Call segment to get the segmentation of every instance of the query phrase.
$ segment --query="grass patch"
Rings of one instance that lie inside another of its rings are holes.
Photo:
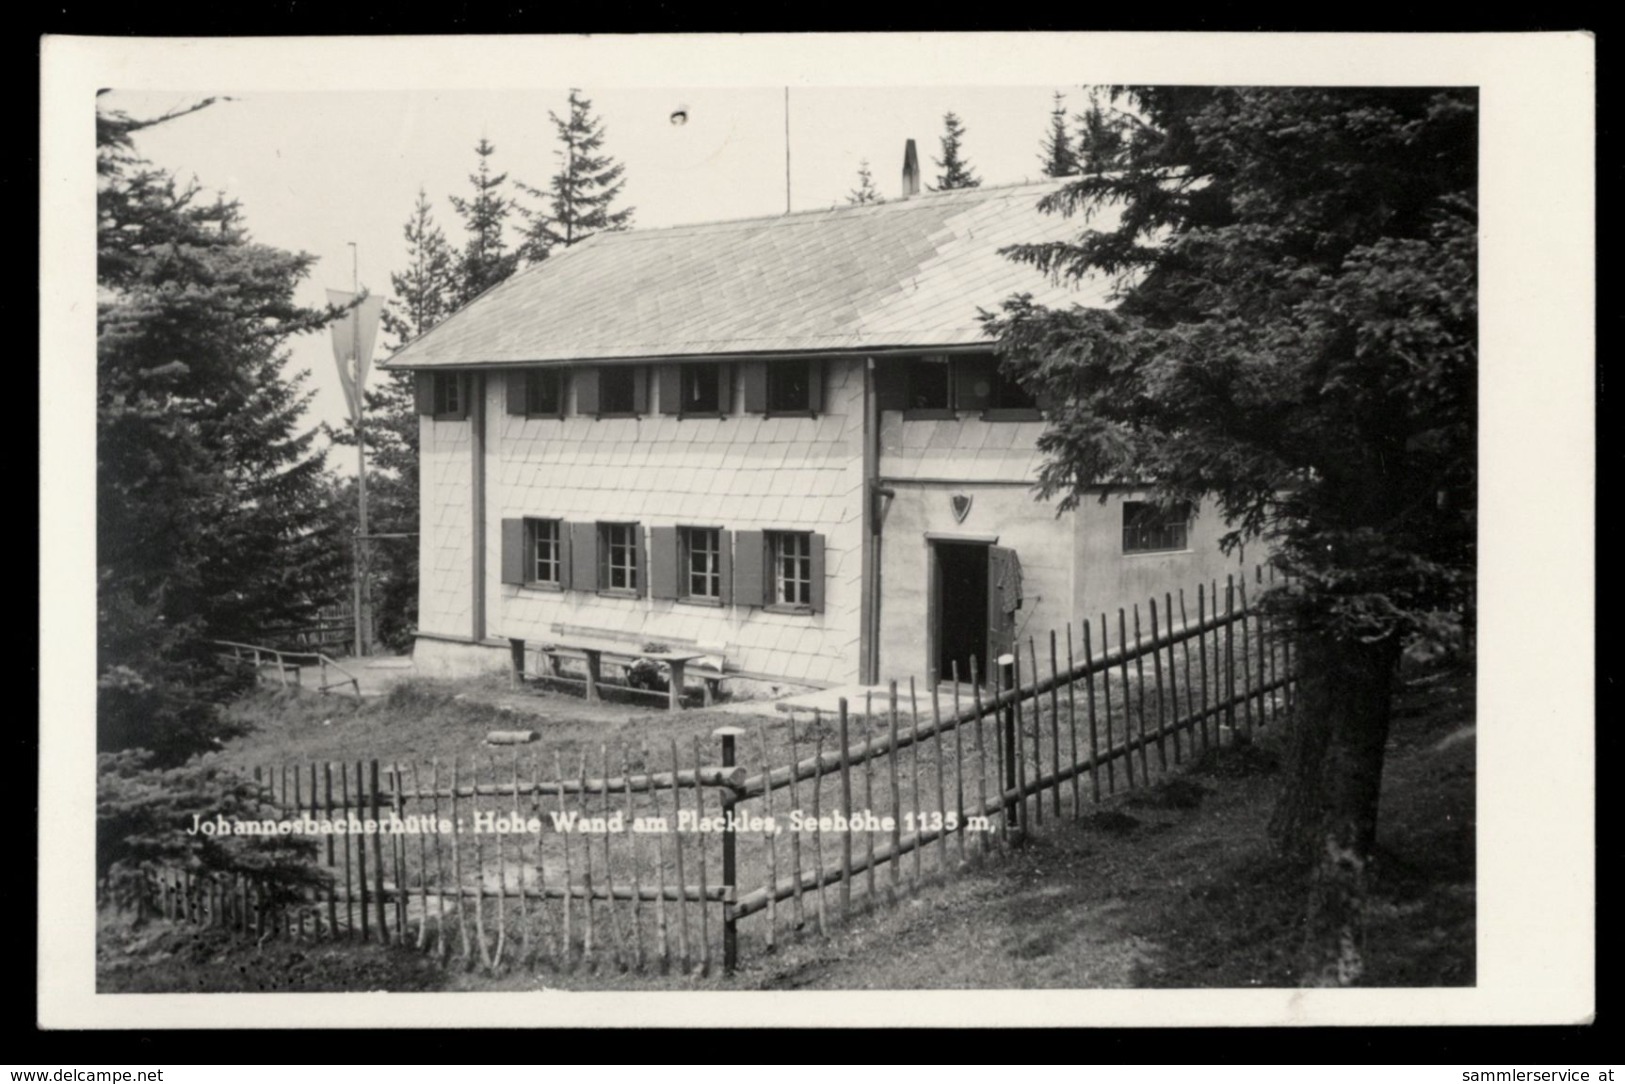
[[[1211,751],[1178,775],[1144,791],[1119,792],[1077,820],[1048,821],[1021,848],[921,889],[917,897],[867,915],[824,943],[787,945],[778,957],[754,961],[742,980],[756,988],[872,989],[1090,987],[1295,987],[1308,888],[1302,871],[1269,855],[1264,833],[1278,788],[1281,734],[1273,728],[1246,745]],[[1471,986],[1476,970],[1472,674],[1463,672],[1406,685],[1397,707],[1385,778],[1366,945],[1368,986]]]

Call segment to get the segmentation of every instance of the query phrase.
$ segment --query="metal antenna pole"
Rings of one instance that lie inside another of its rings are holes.
[[[358,494],[358,526],[354,555],[355,577],[354,591],[355,649],[358,658],[368,655],[367,630],[368,626],[367,595],[363,583],[366,540],[368,529],[364,418],[364,393],[361,382],[363,375],[359,351],[360,333],[358,247],[356,242],[349,242],[352,252],[352,312],[353,328],[351,365],[354,376],[355,398],[353,406],[357,442]]]

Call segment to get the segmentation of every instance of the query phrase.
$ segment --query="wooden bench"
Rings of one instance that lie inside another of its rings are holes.
[[[526,650],[535,650],[546,660],[547,672],[543,676],[550,680],[583,682],[588,702],[600,702],[604,662],[627,669],[637,660],[646,659],[665,663],[670,670],[669,689],[664,693],[621,684],[613,687],[635,694],[666,698],[670,710],[679,710],[689,663],[717,654],[698,645],[655,651],[644,650],[639,643],[618,639],[573,634],[552,636],[536,642],[510,637],[511,667],[515,686],[521,685],[526,676],[525,660]],[[717,668],[696,668],[695,675],[701,678],[704,686],[704,702],[708,705],[714,701],[716,686],[725,675]],[[561,657],[584,662],[585,679],[568,678],[559,672],[558,661]]]

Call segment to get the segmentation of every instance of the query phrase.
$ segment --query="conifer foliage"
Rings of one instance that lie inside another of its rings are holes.
[[[866,158],[859,162],[858,175],[859,183],[857,188],[850,190],[847,199],[847,204],[860,205],[884,202],[874,184],[869,162]]]
[[[961,142],[966,131],[955,113],[949,112],[944,115],[944,132],[941,138],[941,157],[932,161],[942,172],[938,174],[935,190],[947,190],[977,187],[982,183],[962,155]]]
[[[1389,708],[1402,650],[1460,644],[1476,568],[1476,95],[1472,90],[1158,87],[1128,91],[1137,120],[1114,172],[1087,172],[1040,205],[1066,214],[1115,203],[1121,217],[1111,230],[1083,229],[1072,241],[1012,247],[1008,255],[1065,278],[1101,272],[1123,283],[1117,309],[1046,309],[1018,297],[987,321],[1012,369],[1052,404],[1040,488],[1074,506],[1110,484],[1150,484],[1168,501],[1191,500],[1231,523],[1231,543],[1264,537],[1291,584],[1264,599],[1293,631],[1300,677],[1289,781],[1272,830],[1282,851],[1311,863],[1314,887],[1303,963],[1306,982],[1349,983],[1361,975],[1362,903],[1374,848]]]
[[[1058,91],[1053,96],[1050,126],[1041,144],[1040,158],[1045,176],[1058,178],[1072,175],[1078,172],[1078,161],[1068,123],[1064,95]]]
[[[1128,104],[1124,95],[1114,94],[1111,88],[1090,87],[1088,91],[1088,105],[1077,119],[1078,126],[1075,143],[1075,166],[1089,172],[1100,173],[1122,168],[1127,160],[1129,144],[1134,132],[1134,119],[1131,113],[1119,108],[1119,104]]]
[[[550,111],[549,116],[557,134],[559,167],[546,189],[519,184],[521,191],[544,203],[544,209],[524,211],[530,221],[520,250],[527,264],[541,261],[555,247],[570,247],[599,232],[620,230],[630,227],[635,209],[613,207],[624,186],[624,166],[602,151],[607,132],[602,121],[592,113],[592,102],[572,87],[568,99],[568,115],[564,118]]]
[[[284,377],[290,336],[319,330],[335,314],[294,304],[294,291],[313,259],[253,242],[236,203],[150,166],[134,151],[134,133],[211,105],[208,101],[160,118],[138,119],[98,103],[97,514],[99,741],[104,750],[144,747],[168,763],[209,746],[223,731],[216,703],[235,683],[213,660],[209,639],[249,640],[279,625],[304,622],[343,588],[344,552],[334,535],[322,453],[300,421],[310,397],[303,376]]]
[[[490,161],[496,148],[489,140],[482,137],[475,146],[478,163],[476,171],[468,176],[474,192],[470,197],[451,196],[450,200],[464,227],[466,239],[459,261],[455,299],[457,306],[461,306],[511,275],[518,265],[519,254],[508,249],[505,230],[515,204],[503,192],[507,179],[507,173],[495,174]]]

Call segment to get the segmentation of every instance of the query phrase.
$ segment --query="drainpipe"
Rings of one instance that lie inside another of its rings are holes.
[[[867,636],[860,679],[868,685],[880,682],[879,664],[880,653],[882,582],[882,548],[883,518],[879,502],[881,497],[892,497],[894,492],[879,485],[880,413],[874,379],[875,359],[869,356],[865,361],[864,403],[864,521],[866,542],[867,570],[864,598],[866,605],[862,631]]]
[[[485,373],[474,372],[469,375],[469,395],[472,525],[472,577],[471,638],[477,644],[486,638],[486,565],[485,542],[486,533],[485,396]]]

